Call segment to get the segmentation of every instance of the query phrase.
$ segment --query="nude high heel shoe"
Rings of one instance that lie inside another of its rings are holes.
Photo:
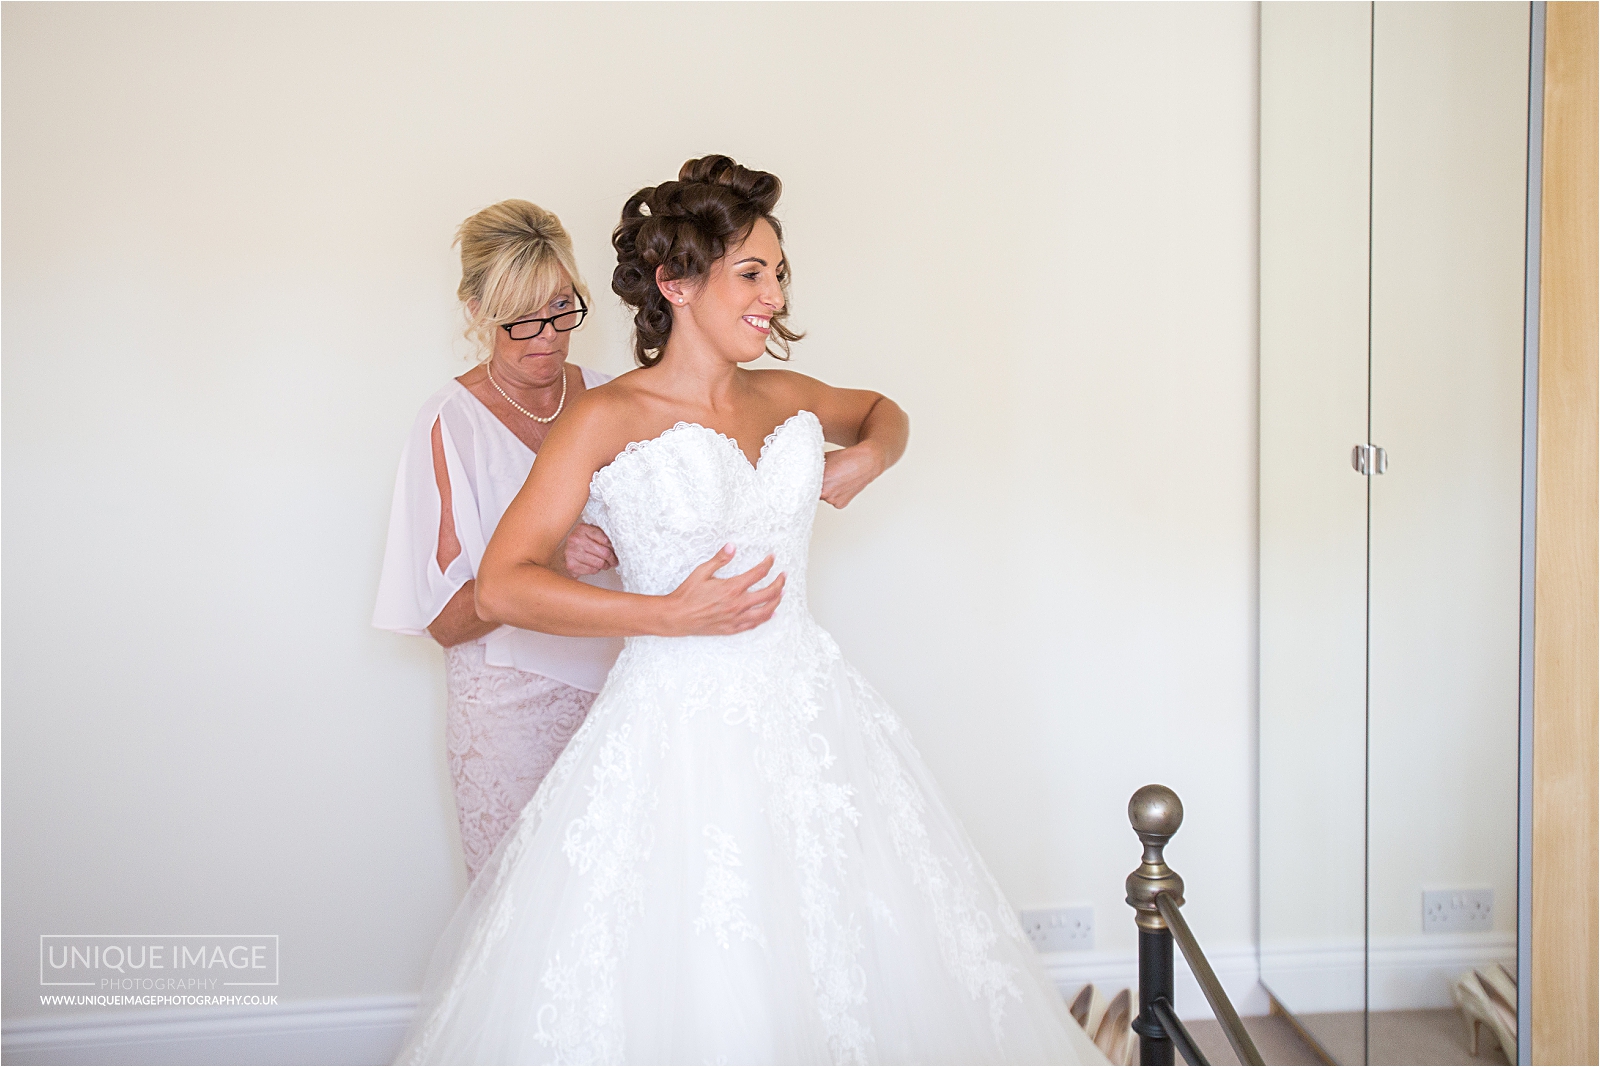
[[[1126,987],[1113,997],[1093,1033],[1094,1043],[1114,1066],[1123,1067],[1132,1064],[1134,1037],[1131,1027],[1133,1013],[1130,991]]]
[[[1517,1010],[1517,987],[1514,979],[1508,975],[1503,965],[1497,963],[1495,966],[1479,969],[1474,972],[1493,1002],[1500,1006],[1512,1022],[1512,1028],[1514,1033]]]
[[[1481,1028],[1487,1027],[1495,1037],[1509,1063],[1516,1064],[1516,1036],[1515,987],[1512,986],[1512,1000],[1508,1002],[1503,992],[1503,975],[1496,974],[1492,980],[1481,971],[1468,971],[1459,976],[1452,988],[1452,995],[1463,1014],[1469,1033],[1469,1051],[1475,1056],[1479,1054]]]
[[[1088,983],[1075,996],[1070,1005],[1069,1010],[1073,1017],[1091,1038],[1104,1015],[1106,1004],[1105,1000],[1092,983]]]

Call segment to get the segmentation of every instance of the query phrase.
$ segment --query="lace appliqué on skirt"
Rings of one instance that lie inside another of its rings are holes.
[[[708,823],[703,828],[703,835],[710,843],[706,848],[707,867],[701,894],[701,914],[693,921],[696,932],[710,931],[722,948],[731,947],[730,934],[753,941],[765,950],[767,942],[765,936],[758,926],[748,918],[740,902],[751,894],[750,882],[734,869],[742,866],[739,847],[734,836],[716,825]]]

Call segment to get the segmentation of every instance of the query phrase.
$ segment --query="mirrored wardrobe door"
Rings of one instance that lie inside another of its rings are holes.
[[[1318,1041],[1348,1063],[1363,1062],[1361,1015],[1364,1006],[1366,482],[1350,468],[1351,446],[1367,440],[1368,190],[1370,12],[1364,3],[1264,4],[1261,15],[1260,708],[1260,965],[1264,984]]]
[[[1515,957],[1521,393],[1530,7],[1527,3],[1267,4],[1262,11],[1261,194],[1261,968],[1264,985],[1329,1059],[1342,1063],[1501,1063],[1502,1022],[1517,993],[1495,965]],[[1474,1017],[1480,1046],[1467,1050]]]
[[[1528,3],[1388,3],[1375,6],[1373,94],[1371,443],[1384,449],[1385,471],[1371,478],[1369,689],[1369,1063],[1464,1062],[1429,1044],[1428,1027],[1459,1038],[1467,1026],[1452,997],[1452,983],[1475,970],[1499,982],[1496,962],[1514,967],[1516,948],[1517,758],[1523,335],[1530,10]],[[1483,1062],[1504,1062],[1487,1026]]]

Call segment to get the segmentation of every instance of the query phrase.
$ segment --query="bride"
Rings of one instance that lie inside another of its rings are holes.
[[[398,1059],[401,1063],[1106,1063],[1044,974],[1007,901],[941,796],[900,721],[807,611],[804,577],[817,499],[842,507],[903,453],[909,420],[895,403],[871,391],[838,389],[787,370],[746,370],[740,366],[799,337],[784,325],[787,271],[775,209],[778,178],[713,155],[684,164],[677,181],[642,189],[627,201],[612,240],[619,256],[612,287],[635,312],[636,370],[582,394],[550,432],[524,488],[505,513],[479,566],[477,611],[487,620],[561,635],[626,637],[626,645],[584,723],[473,882],[433,952],[418,1012]],[[624,590],[601,589],[562,576],[550,566],[562,539],[579,519],[606,530]]]

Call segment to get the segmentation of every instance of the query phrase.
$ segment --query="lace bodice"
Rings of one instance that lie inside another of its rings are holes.
[[[680,422],[653,439],[631,443],[614,461],[594,474],[583,520],[605,529],[619,561],[618,572],[626,591],[658,595],[670,593],[698,566],[730,542],[737,548],[735,558],[717,572],[719,578],[739,574],[774,553],[776,562],[762,586],[781,572],[788,575],[782,603],[772,619],[749,633],[781,631],[810,618],[805,603],[805,567],[823,471],[823,436],[820,422],[814,413],[802,409],[768,434],[754,467],[734,439],[695,423]]]

